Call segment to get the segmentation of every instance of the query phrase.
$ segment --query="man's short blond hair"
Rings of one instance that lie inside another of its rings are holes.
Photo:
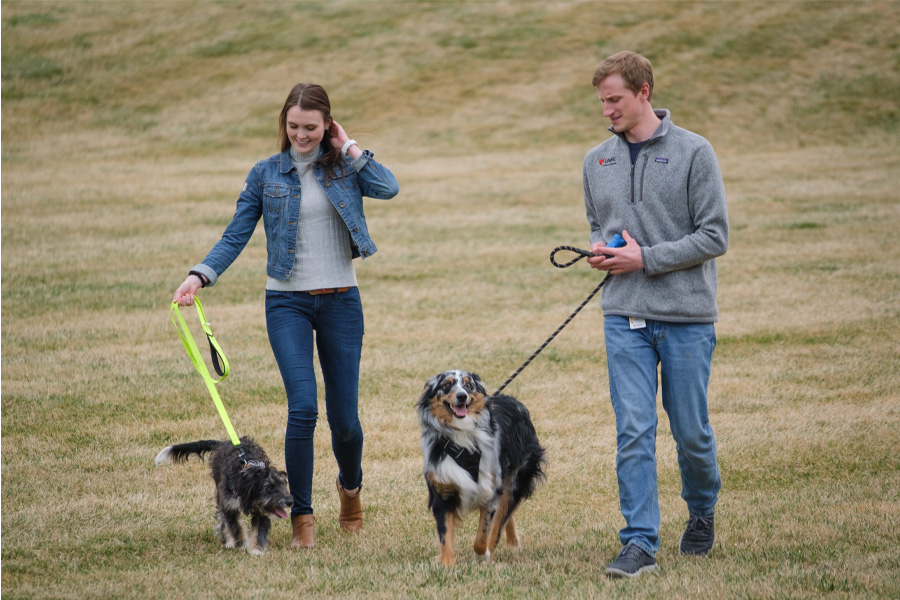
[[[652,66],[649,60],[643,56],[630,51],[623,51],[607,57],[596,70],[593,77],[592,86],[596,88],[607,77],[615,73],[620,73],[626,88],[637,94],[645,83],[649,85],[649,95],[648,100],[652,98],[653,86],[653,73]]]

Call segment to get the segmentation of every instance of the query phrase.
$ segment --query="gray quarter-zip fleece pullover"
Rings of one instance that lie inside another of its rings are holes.
[[[715,322],[718,318],[716,257],[725,254],[728,242],[728,222],[724,185],[716,156],[708,141],[696,134],[672,124],[668,110],[656,110],[662,123],[640,151],[633,167],[624,135],[617,134],[586,153],[583,166],[584,201],[591,232],[590,243],[605,242],[626,229],[641,247],[644,264],[642,271],[616,275],[604,286],[601,303],[605,315],[616,315],[674,322]]]

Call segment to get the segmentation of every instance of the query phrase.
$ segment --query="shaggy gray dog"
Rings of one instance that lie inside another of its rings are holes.
[[[163,449],[156,457],[156,466],[168,462],[185,462],[192,455],[196,455],[202,459],[206,453],[212,452],[210,463],[211,473],[216,485],[216,497],[217,515],[216,533],[227,548],[246,548],[250,554],[259,555],[266,551],[271,523],[270,517],[286,518],[293,503],[292,497],[287,490],[287,474],[271,466],[269,458],[261,447],[248,437],[242,437],[240,446],[236,446],[229,441],[205,440],[169,446]],[[239,513],[247,515],[252,519],[249,537]]]

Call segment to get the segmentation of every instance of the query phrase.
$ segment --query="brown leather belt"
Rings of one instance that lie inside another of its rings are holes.
[[[308,290],[305,292],[311,295],[329,294],[337,292],[342,293],[348,291],[351,287],[342,287],[340,288],[325,288],[312,290]]]

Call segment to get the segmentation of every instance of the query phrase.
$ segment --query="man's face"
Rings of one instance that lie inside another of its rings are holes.
[[[627,88],[620,74],[613,73],[602,80],[597,87],[599,97],[602,103],[604,116],[610,119],[611,124],[616,132],[626,134],[635,128],[644,113],[644,101],[649,93],[649,86],[645,85],[638,93],[633,92]]]

